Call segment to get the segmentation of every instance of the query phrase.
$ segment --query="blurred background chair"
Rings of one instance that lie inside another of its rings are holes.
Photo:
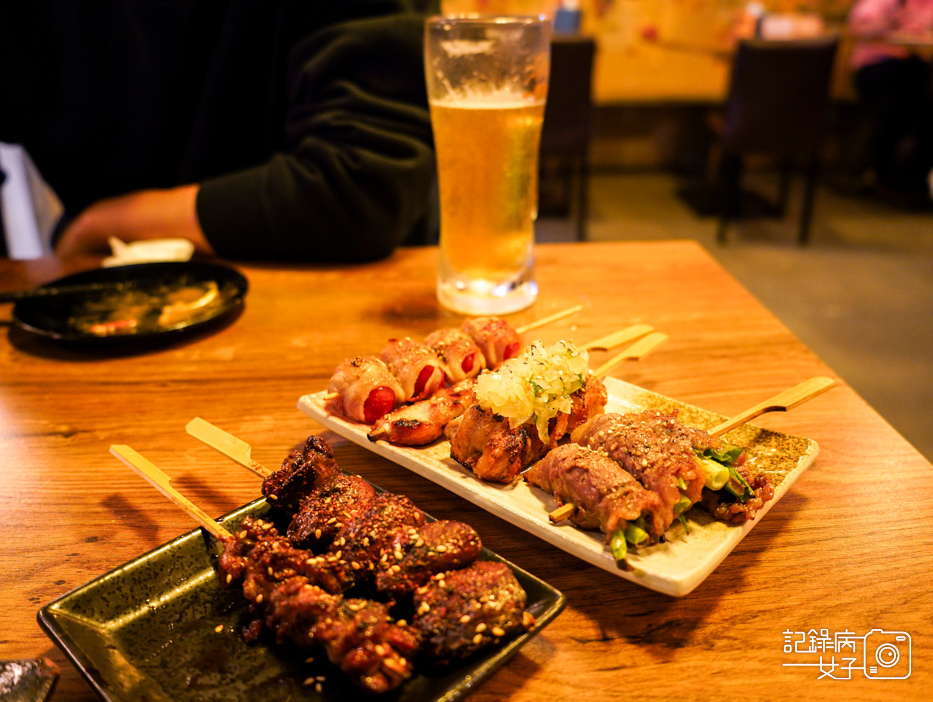
[[[577,239],[585,241],[588,209],[589,150],[593,126],[592,76],[596,45],[593,38],[572,34],[554,36],[552,40],[550,78],[541,139],[541,189],[539,201],[542,212],[546,214],[564,213],[574,219]]]
[[[836,37],[782,41],[746,40],[739,42],[733,64],[727,98],[721,117],[710,123],[717,137],[720,154],[714,189],[720,217],[717,241],[725,244],[729,222],[743,215],[742,176],[746,158],[752,155],[772,157],[779,161],[779,182],[774,214],[783,217],[787,203],[792,173],[798,164],[803,168],[804,188],[797,242],[804,245],[809,239],[824,134],[829,108],[831,75],[837,47]]]

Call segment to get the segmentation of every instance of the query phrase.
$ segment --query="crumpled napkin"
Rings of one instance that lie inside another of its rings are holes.
[[[106,267],[161,261],[188,261],[194,253],[194,244],[190,240],[181,238],[143,240],[126,243],[115,237],[110,237],[109,241],[112,251],[112,255],[104,260],[102,265]]]

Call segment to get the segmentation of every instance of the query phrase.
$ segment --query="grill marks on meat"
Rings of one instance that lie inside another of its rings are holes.
[[[376,586],[379,591],[392,596],[407,594],[424,585],[437,573],[464,568],[476,560],[480,554],[482,547],[480,537],[472,527],[459,521],[441,520],[423,525],[420,529],[411,528],[398,530],[389,545],[388,559],[376,576]]]
[[[466,332],[458,328],[444,328],[436,331],[427,336],[424,341],[425,345],[433,349],[438,356],[443,362],[449,384],[455,384],[464,380],[474,378],[486,367],[486,360],[480,348]]]
[[[427,444],[439,438],[443,433],[446,425],[465,411],[473,401],[474,379],[468,379],[454,386],[440,390],[428,399],[398,408],[378,421],[367,435],[371,442],[384,439],[394,444],[410,446],[419,446]]]
[[[568,443],[552,450],[540,461],[523,474],[525,481],[553,495],[559,505],[570,503],[576,508],[570,517],[571,522],[584,529],[599,530],[610,536],[616,528],[624,529],[628,522],[633,522],[644,515],[648,533],[657,541],[668,527],[660,497],[645,488],[631,475],[610,458],[585,447]]]
[[[657,494],[661,499],[665,521],[670,524],[675,516],[674,507],[683,494],[693,504],[699,501],[705,480],[692,447],[691,431],[676,422],[676,413],[665,414],[655,410],[645,410],[639,413],[625,414],[610,413],[597,416],[572,434],[572,441],[607,455],[638,479],[640,483]]]
[[[415,615],[412,623],[422,637],[421,655],[428,663],[441,664],[467,658],[483,648],[522,628],[530,628],[534,622],[533,616],[525,612],[526,595],[509,568],[500,562],[478,561],[467,568],[437,575],[424,586],[415,591],[414,599]]]
[[[343,415],[355,421],[371,424],[405,400],[406,394],[401,385],[382,360],[373,356],[360,356],[346,360],[337,367],[328,386],[328,392],[337,396],[328,401],[328,411]]]
[[[310,436],[302,449],[292,451],[286,458],[280,468],[264,479],[262,487],[262,494],[267,497],[276,508],[288,514],[297,512],[301,503],[316,487],[341,474],[331,448],[327,442],[316,436]]]
[[[415,402],[431,396],[444,384],[446,375],[443,363],[433,349],[406,336],[402,339],[390,339],[387,345],[380,354],[380,358],[399,382],[403,390],[404,396],[402,401]]]
[[[450,453],[451,457],[483,480],[511,484],[523,468],[541,458],[551,446],[541,441],[534,425],[526,424],[512,429],[508,419],[483,408],[477,404],[472,404],[448,434],[451,446]]]
[[[339,474],[320,484],[310,492],[288,526],[287,535],[290,541],[299,548],[321,549],[329,547],[345,525],[349,523],[372,505],[376,497],[375,491],[369,483],[358,476],[350,476]]]
[[[292,641],[302,647],[323,646],[330,660],[367,691],[381,693],[395,688],[412,675],[413,659],[419,647],[419,635],[416,629],[393,621],[386,604],[362,599],[347,599],[320,586],[310,579],[309,574],[325,569],[309,570],[310,565],[317,562],[310,552],[291,547],[268,522],[245,518],[236,538],[228,542],[218,564],[225,587],[241,582],[244,596],[252,603],[252,610],[259,618],[245,629],[247,640],[255,640],[263,624],[274,633],[278,642]]]
[[[521,337],[506,321],[496,317],[477,317],[464,320],[461,329],[470,336],[481,351],[490,370],[496,370],[504,361],[518,356],[522,347]]]

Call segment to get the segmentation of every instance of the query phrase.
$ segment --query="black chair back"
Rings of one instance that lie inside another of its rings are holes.
[[[760,152],[783,156],[812,152],[820,144],[828,110],[831,76],[837,45],[836,37],[818,39],[782,41],[744,40],[739,43],[733,66],[725,114],[724,148],[734,152]]]
[[[542,132],[542,152],[574,153],[588,147],[591,140],[593,108],[591,89],[593,66],[596,47],[594,38],[572,35],[564,36],[558,35],[553,37],[551,45],[551,64],[548,93]]]
[[[585,240],[588,210],[589,150],[593,128],[593,104],[591,87],[596,45],[594,38],[577,35],[557,35],[552,38],[549,87],[543,123],[540,152],[542,165],[556,161],[562,164],[560,170],[574,195],[570,195],[570,215],[575,222],[577,240]]]

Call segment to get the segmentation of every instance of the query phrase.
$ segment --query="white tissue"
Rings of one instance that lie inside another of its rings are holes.
[[[112,251],[112,255],[104,260],[102,265],[108,267],[140,263],[163,261],[188,261],[194,253],[194,244],[189,240],[180,238],[143,240],[126,243],[114,237],[110,237],[109,241]]]

